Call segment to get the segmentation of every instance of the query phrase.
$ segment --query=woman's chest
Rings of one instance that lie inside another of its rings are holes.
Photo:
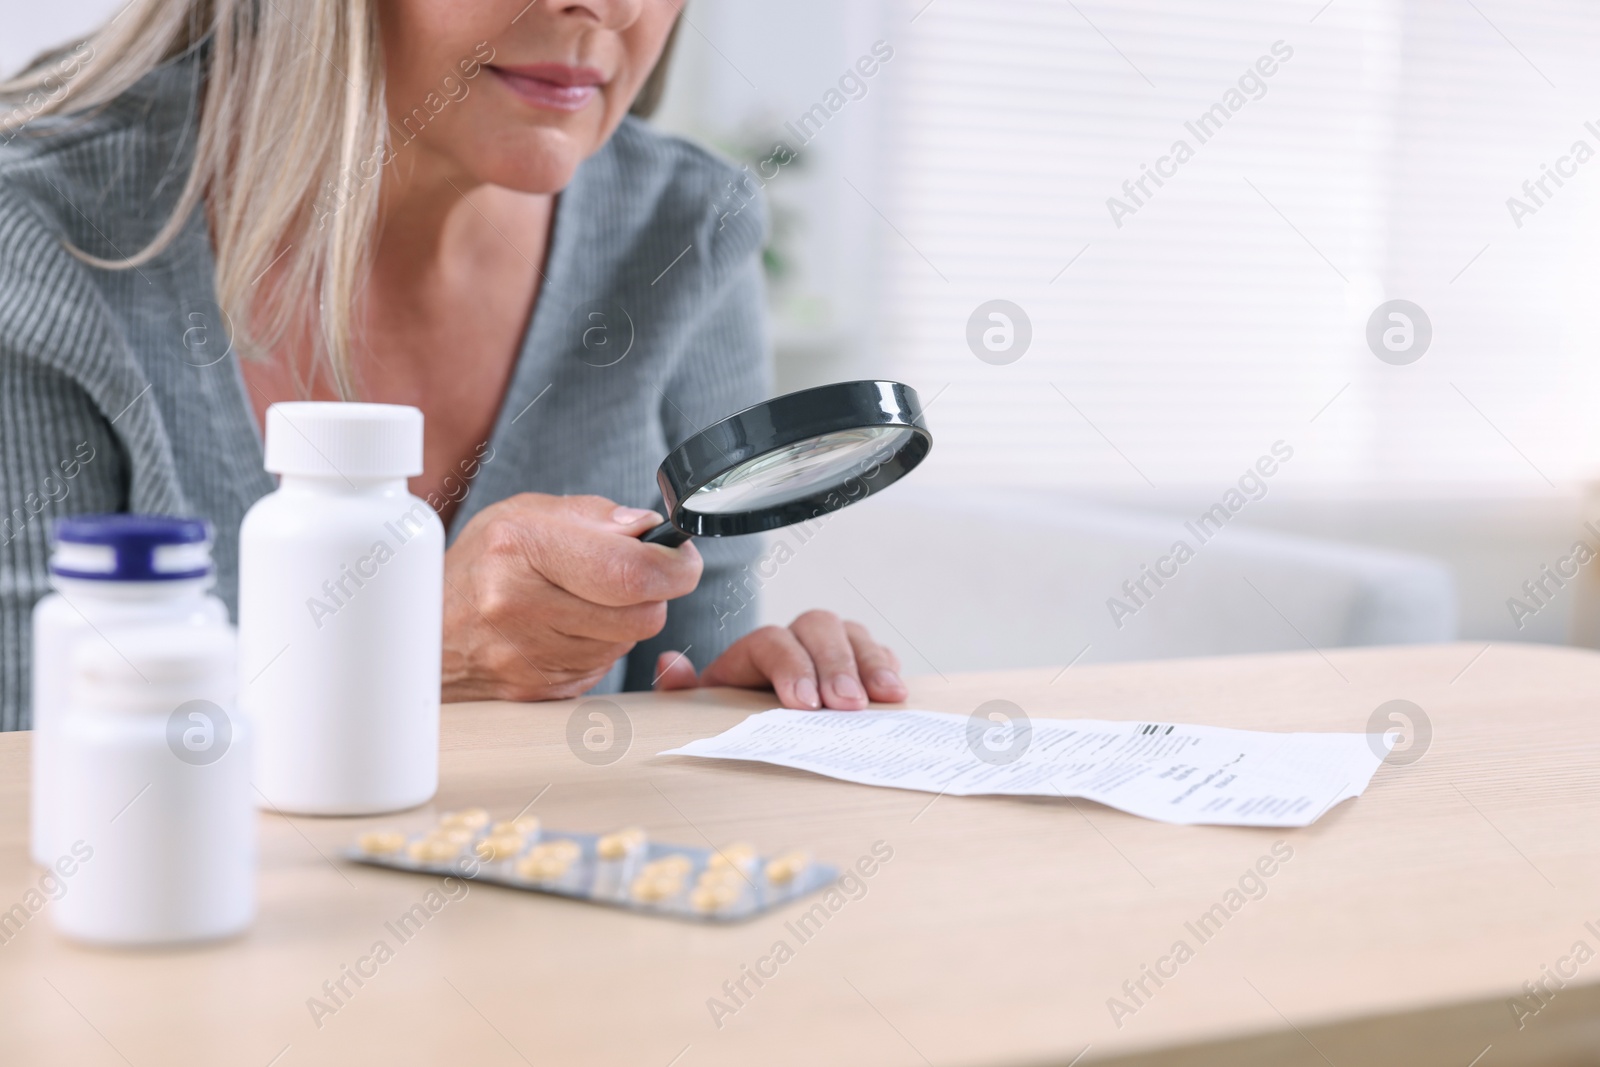
[[[412,491],[425,499],[444,501],[439,509],[447,524],[453,514],[457,483],[471,480],[476,459],[486,450],[516,369],[537,287],[536,280],[518,294],[498,291],[493,279],[486,279],[481,287],[455,294],[448,309],[437,309],[434,315],[418,315],[416,306],[386,308],[374,301],[357,367],[363,399],[379,403],[404,404],[419,408],[425,415],[424,472],[412,481]]]
[[[438,503],[441,516],[448,524],[461,494],[460,486],[472,478],[478,458],[485,454],[517,365],[532,311],[539,296],[540,276],[530,261],[507,264],[502,256],[457,263],[420,279],[376,271],[362,294],[349,348],[348,371],[355,397],[367,402],[416,406],[425,416],[424,471],[410,481],[413,493]],[[312,355],[317,347],[304,340],[279,346],[270,359],[245,362],[243,372],[259,426],[269,404],[294,399],[334,400],[341,399],[327,362]]]

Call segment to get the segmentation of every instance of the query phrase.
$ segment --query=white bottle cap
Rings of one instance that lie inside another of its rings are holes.
[[[288,402],[269,405],[265,422],[265,470],[278,474],[382,478],[409,477],[423,473],[423,415],[415,406],[332,402]]]

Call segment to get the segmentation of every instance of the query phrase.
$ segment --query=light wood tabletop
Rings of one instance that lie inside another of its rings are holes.
[[[988,699],[1012,700],[1034,717],[1156,719],[1274,730],[1365,730],[1378,706],[1398,698],[1419,706],[1431,735],[1419,760],[1381,767],[1366,793],[1300,831],[1170,826],[1067,800],[950,797],[853,785],[780,768],[656,755],[771,705],[769,695],[720,691],[614,697],[632,728],[625,754],[609,764],[578,759],[566,739],[576,703],[445,707],[441,794],[426,808],[378,819],[262,819],[261,915],[247,936],[208,948],[117,953],[72,946],[53,933],[46,908],[0,938],[0,1064],[288,1067],[309,1064],[629,1064],[641,1067],[807,1064],[1473,1065],[1600,1064],[1600,653],[1532,646],[1449,645],[1099,666],[916,679],[910,705],[966,714]],[[791,926],[804,904],[724,928],[667,920],[485,885],[439,898],[428,922],[402,942],[387,925],[441,886],[439,879],[350,865],[333,856],[367,827],[424,827],[443,810],[481,804],[503,818],[530,804],[547,826],[598,831],[639,823],[657,838],[689,845],[749,841],[765,851],[799,845],[838,865],[893,853],[803,941]],[[42,876],[25,858],[27,735],[0,736],[0,910],[24,899]],[[392,953],[328,1012],[310,1005],[382,940]],[[1195,927],[1219,903],[1228,918]]]

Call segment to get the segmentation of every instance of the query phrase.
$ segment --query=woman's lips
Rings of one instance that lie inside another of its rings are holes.
[[[570,112],[581,110],[594,98],[605,77],[597,70],[560,64],[535,64],[515,67],[492,66],[488,67],[505,85],[525,101],[535,106]]]

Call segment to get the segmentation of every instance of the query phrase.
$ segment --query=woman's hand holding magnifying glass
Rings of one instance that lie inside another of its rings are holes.
[[[691,592],[699,582],[703,561],[692,544],[671,550],[639,541],[640,535],[662,520],[658,513],[620,506],[599,496],[556,496],[526,492],[495,503],[472,518],[445,556],[443,697],[447,701],[502,699],[525,701],[571,698],[588,691],[639,641],[655,636],[665,625],[668,601]]]

